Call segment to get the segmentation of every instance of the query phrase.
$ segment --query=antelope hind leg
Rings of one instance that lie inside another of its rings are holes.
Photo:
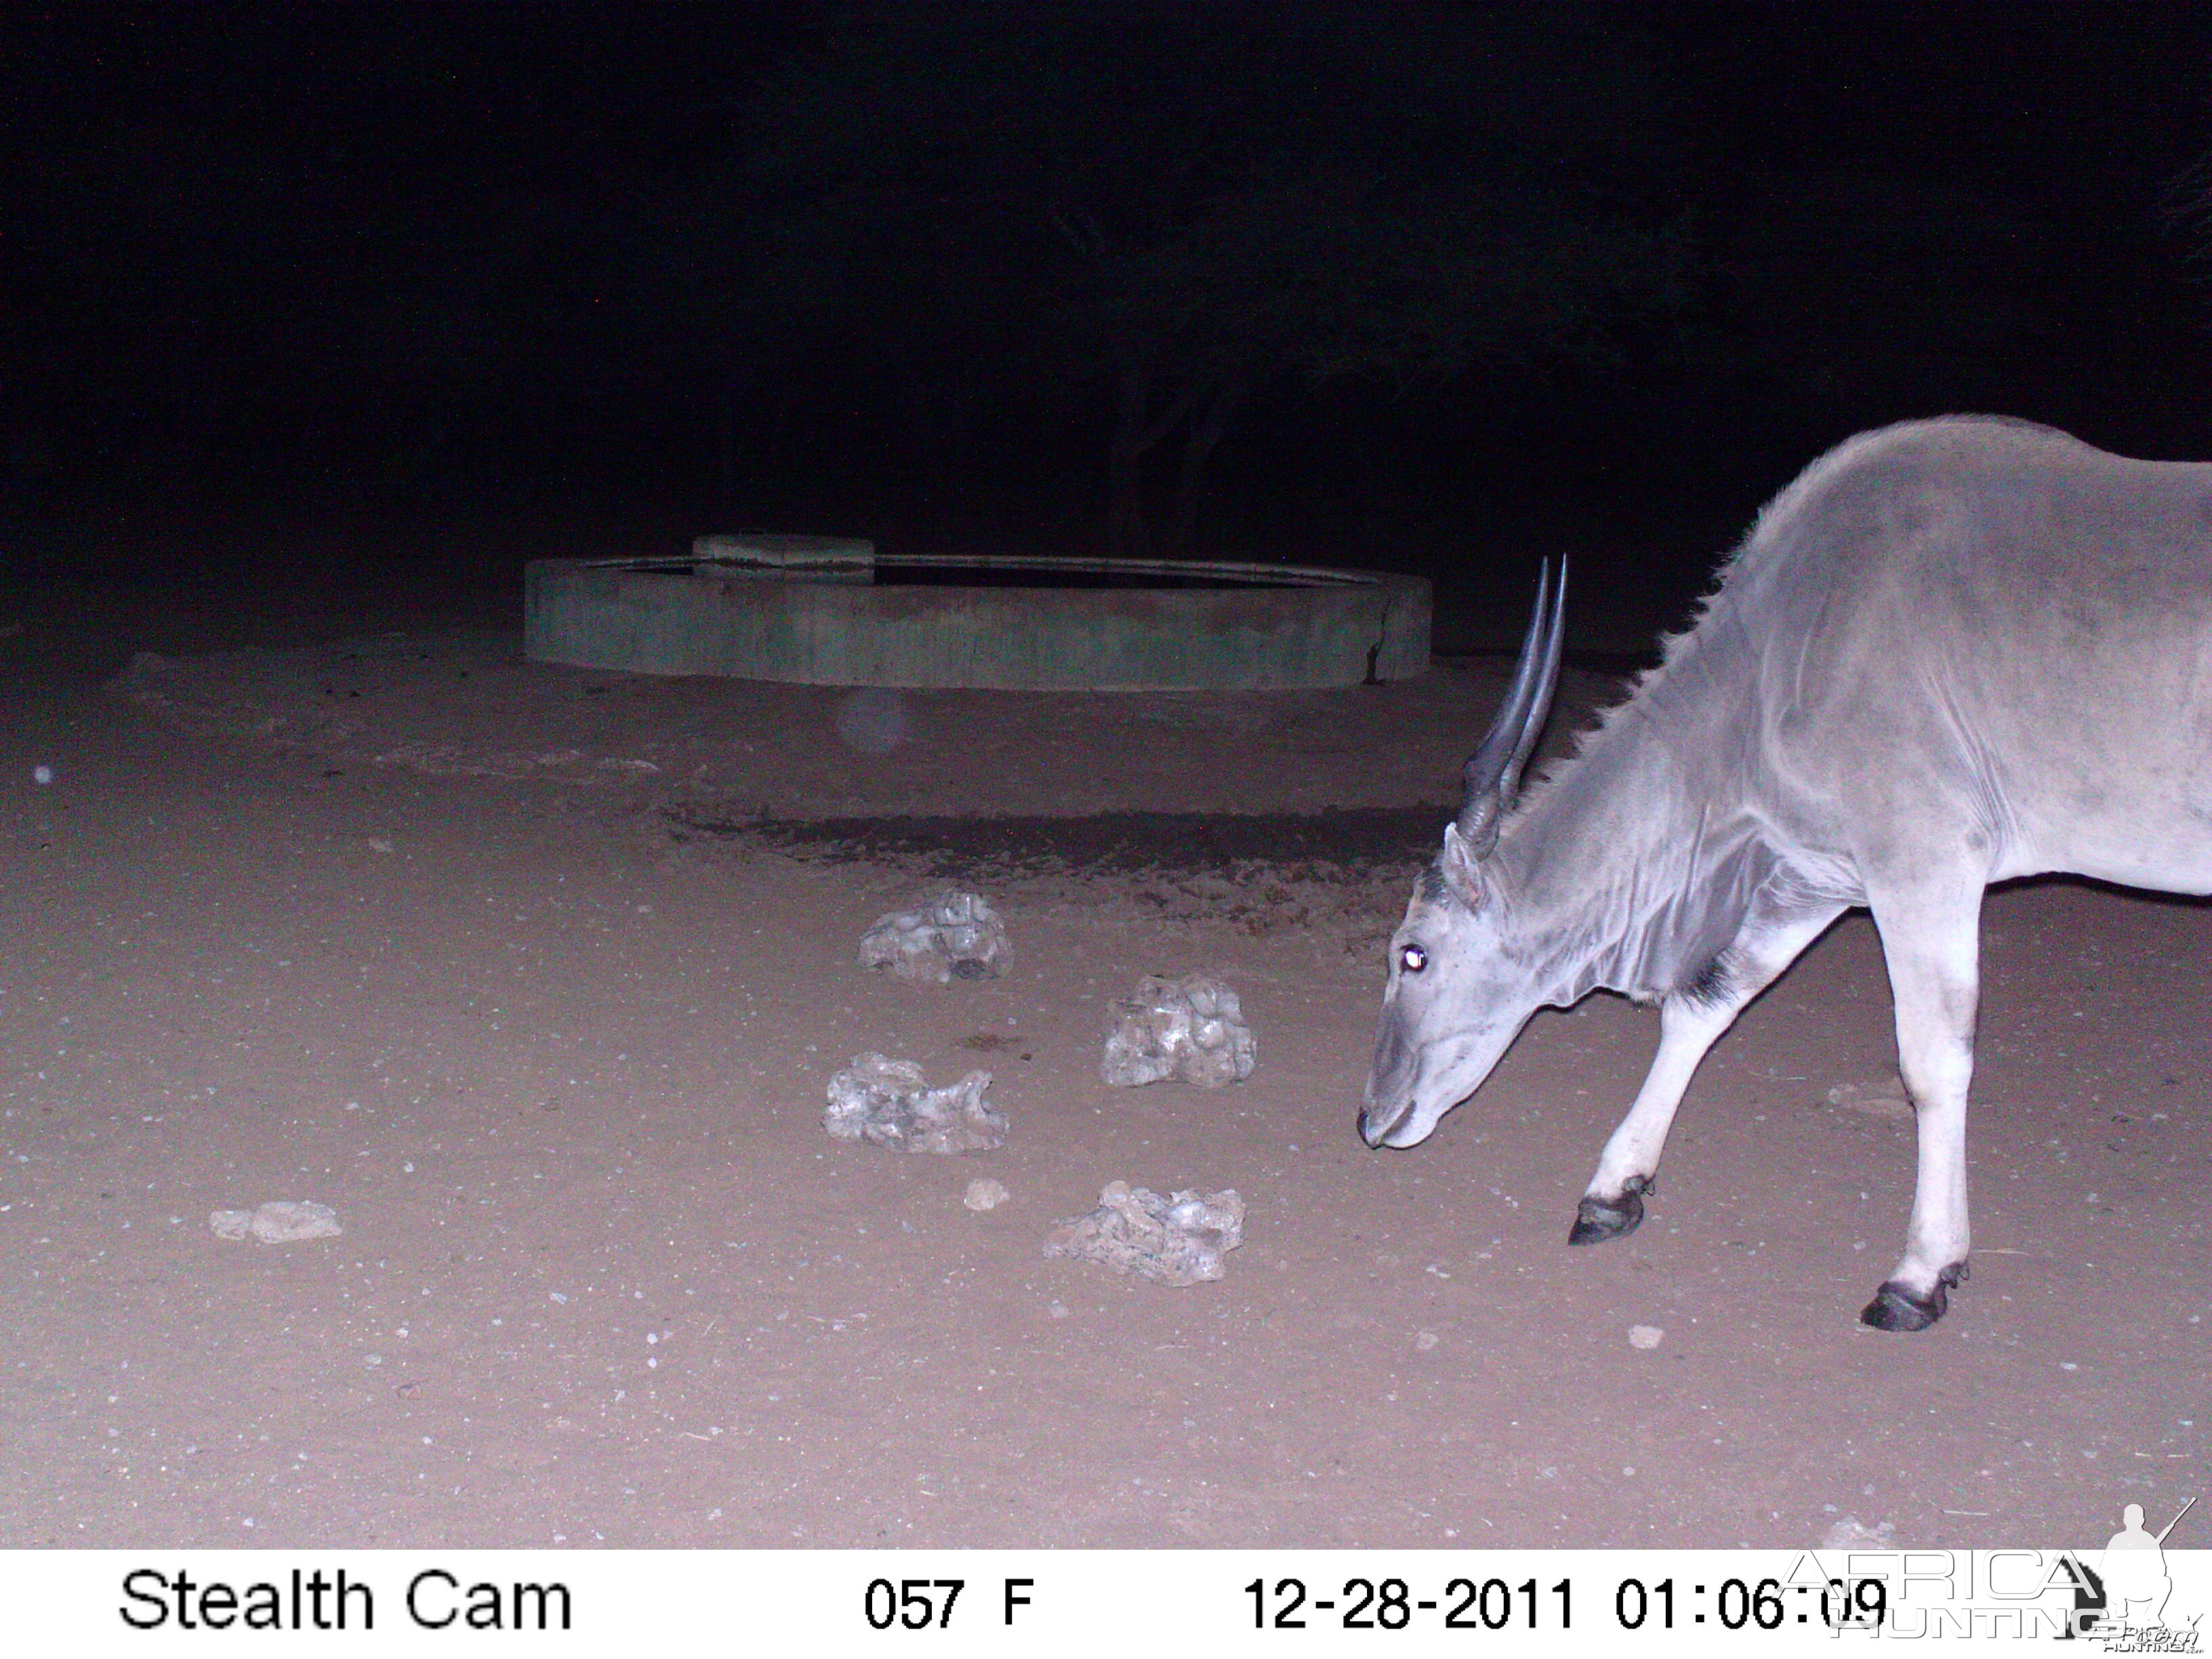
[[[1905,1255],[1861,1315],[1862,1323],[1887,1332],[1925,1330],[1947,1311],[1949,1291],[1967,1281],[1971,1236],[1965,1152],[1965,1119],[1972,1070],[1978,992],[1978,914],[1983,887],[1976,876],[1939,889],[1923,886],[1897,902],[1876,895],[1873,907],[1893,986],[1901,1073],[1916,1109],[1917,1158],[1914,1197]]]

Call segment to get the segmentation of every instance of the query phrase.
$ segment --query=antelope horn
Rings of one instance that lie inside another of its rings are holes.
[[[1501,817],[1515,803],[1521,775],[1545,724],[1555,690],[1564,639],[1563,623],[1567,562],[1562,557],[1555,590],[1550,561],[1545,561],[1532,616],[1507,696],[1486,736],[1463,769],[1465,796],[1456,823],[1459,835],[1474,858],[1486,857],[1494,847]]]

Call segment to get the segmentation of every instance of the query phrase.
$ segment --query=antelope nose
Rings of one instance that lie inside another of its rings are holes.
[[[1370,1148],[1378,1148],[1383,1146],[1389,1134],[1403,1115],[1403,1108],[1396,1111],[1380,1111],[1371,1101],[1364,1103],[1358,1118],[1358,1131],[1364,1143]]]

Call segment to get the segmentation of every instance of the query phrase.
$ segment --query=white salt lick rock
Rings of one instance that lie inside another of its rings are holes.
[[[1133,995],[1115,1000],[1100,1068],[1105,1082],[1117,1087],[1137,1086],[1175,1077],[1208,1089],[1249,1078],[1256,1060],[1254,1035],[1243,1021],[1237,994],[1205,974],[1180,976],[1146,975]]]
[[[1102,1189],[1099,1206],[1087,1215],[1060,1221],[1042,1247],[1045,1255],[1088,1261],[1160,1283],[1184,1286],[1223,1277],[1224,1254],[1240,1246],[1245,1203],[1233,1188],[1203,1195],[1193,1191],[1176,1191],[1167,1198],[1116,1180]]]
[[[987,1071],[970,1072],[957,1083],[932,1089],[919,1065],[871,1052],[860,1055],[829,1081],[823,1123],[831,1137],[919,1153],[945,1155],[995,1149],[1005,1143],[1009,1121],[984,1098],[993,1076]]]
[[[1003,921],[981,896],[953,889],[941,889],[924,896],[913,908],[882,915],[865,933],[860,949],[860,965],[915,982],[945,984],[953,979],[975,980],[1003,975],[1010,967],[1012,953]]]

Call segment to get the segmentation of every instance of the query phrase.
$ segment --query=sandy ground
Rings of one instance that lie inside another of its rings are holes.
[[[90,674],[0,676],[0,1546],[1802,1545],[1850,1516],[1910,1545],[2100,1544],[2133,1500],[2160,1527],[2206,1473],[2209,912],[2063,883],[1992,896],[1973,1146],[1976,1273],[1936,1330],[1905,1339],[1862,1331],[1854,1315],[1896,1255],[1911,1188],[1911,1127],[1883,1091],[1894,1065],[1887,994],[1870,926],[1847,919],[1739,1024],[1694,1085],[1644,1229],[1596,1250],[1565,1248],[1576,1197],[1651,1053],[1656,1016],[1606,997],[1535,1020],[1480,1097],[1413,1152],[1370,1153],[1353,1133],[1387,928],[1499,678],[1498,664],[1443,670],[1424,685],[1273,698],[926,696],[855,708],[830,693],[529,669],[507,635],[460,633],[149,662],[104,691]],[[1243,1193],[1248,1238],[1219,1283],[1170,1290],[1041,1255],[1045,1233],[1113,1180]],[[1202,969],[1237,987],[1259,1037],[1259,1071],[1237,1088],[1109,1090],[1097,1073],[1107,1003],[1146,971]],[[1014,1130],[1001,1152],[939,1160],[830,1141],[819,1121],[827,1075],[866,1048],[913,1057],[939,1079],[982,1064]],[[1019,957],[1005,981],[916,989],[857,969],[858,935],[930,871],[978,873],[1009,916]],[[343,1237],[283,1246],[217,1240],[208,1212],[281,1197],[333,1206]],[[1343,812],[1204,836],[1197,812]],[[980,1215],[959,1200],[985,1174],[1013,1198]],[[922,825],[805,821],[926,814]]]

